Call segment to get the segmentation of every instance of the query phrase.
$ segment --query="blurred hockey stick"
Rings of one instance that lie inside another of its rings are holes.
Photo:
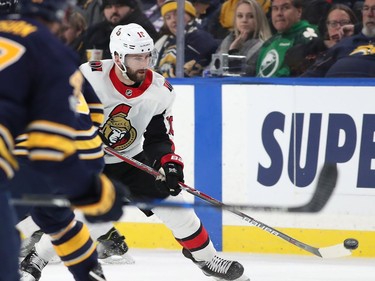
[[[312,213],[321,211],[328,201],[336,185],[337,178],[338,176],[336,164],[325,164],[322,169],[319,176],[317,186],[311,199],[307,204],[296,207],[271,206],[249,205],[227,205],[196,189],[181,182],[179,184],[181,189],[219,208],[227,208],[234,207],[263,211],[296,212],[310,212]],[[115,150],[109,147],[104,147],[105,151],[110,154],[133,166],[146,172],[156,177],[165,178],[162,174],[151,167],[132,158],[122,155]]]
[[[196,203],[178,202],[166,202],[162,200],[137,201],[124,198],[124,204],[128,206],[134,206],[143,209],[150,209],[156,207],[194,208],[195,207],[211,207],[222,208],[232,212],[236,212],[241,209],[268,212],[319,212],[325,206],[333,191],[336,183],[337,173],[336,166],[329,165],[325,165],[320,173],[317,186],[311,199],[307,204],[297,207],[269,206],[242,204],[225,204],[183,183],[180,183],[182,189],[193,195],[202,199],[204,203],[194,202]],[[13,198],[11,201],[13,205],[24,206],[62,207],[72,207],[71,202],[64,196],[60,196],[48,194],[24,194],[22,198]],[[110,152],[116,153],[117,157],[130,164],[156,177],[158,176],[163,177],[159,172],[148,166],[134,159],[123,156],[114,151]]]
[[[245,221],[298,247],[319,257],[326,258],[331,258],[351,255],[351,251],[345,248],[343,243],[327,247],[317,248],[299,241],[239,211],[238,209],[241,205],[227,205],[183,183],[180,183],[181,188],[191,194],[202,199],[204,201],[210,203],[213,207],[224,209],[240,217]],[[291,212],[317,212],[321,210],[327,202],[336,184],[337,176],[337,170],[336,165],[325,164],[319,176],[318,182],[315,193],[309,203],[303,206],[290,208],[286,207],[248,206],[243,205],[241,206],[257,210]],[[70,201],[65,198],[56,198],[36,196],[12,201],[14,204],[21,205],[56,206],[61,207],[71,207]],[[158,171],[134,159],[122,155],[108,147],[104,149],[109,153],[117,157],[125,162],[138,168],[156,177],[161,175]],[[170,204],[167,202],[132,202],[129,204],[141,208],[150,208],[158,206],[165,207],[188,207],[197,206],[197,204],[174,203]]]
[[[180,187],[187,192],[219,208],[224,209],[238,216],[247,222],[298,247],[319,257],[326,258],[333,258],[347,256],[351,255],[351,251],[344,247],[344,243],[340,243],[332,246],[318,248],[299,241],[251,217],[246,214],[239,211],[231,206],[225,204],[181,182],[180,183]],[[281,211],[292,212],[318,212],[324,207],[332,193],[336,185],[338,173],[336,164],[325,164],[319,176],[318,182],[315,193],[310,202],[304,206],[288,208],[280,207],[273,208]],[[159,173],[159,172],[148,166],[136,160],[121,154],[109,147],[105,147],[105,151],[110,154],[133,166],[138,168],[156,177],[164,176]]]

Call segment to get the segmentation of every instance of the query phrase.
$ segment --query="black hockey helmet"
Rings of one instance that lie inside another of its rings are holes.
[[[23,15],[33,16],[38,16],[48,21],[53,22],[61,22],[64,18],[68,10],[73,8],[76,2],[75,0],[41,0],[37,1],[33,0],[19,0],[19,5],[18,9],[19,13]]]

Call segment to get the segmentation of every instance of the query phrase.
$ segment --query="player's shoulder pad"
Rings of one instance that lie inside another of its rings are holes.
[[[173,87],[168,80],[165,79],[163,86],[167,88],[170,92],[173,92]]]
[[[159,85],[164,87],[167,88],[169,92],[173,92],[174,90],[173,86],[172,86],[168,80],[160,74],[154,71],[153,70],[154,78],[154,83],[159,84]]]
[[[92,61],[88,62],[88,64],[92,72],[99,71],[103,71],[103,65],[101,61]]]

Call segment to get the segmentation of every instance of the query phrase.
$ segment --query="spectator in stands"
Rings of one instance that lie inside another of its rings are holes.
[[[259,52],[260,49],[264,41],[268,40],[271,36],[270,28],[266,17],[262,9],[256,0],[240,0],[237,5],[234,16],[234,29],[222,42],[216,54],[224,54],[246,56],[246,63],[245,76],[255,76],[256,70],[256,64]]]
[[[136,0],[102,0],[102,10],[105,18],[106,19],[88,28],[84,38],[82,51],[80,54],[83,61],[86,61],[86,55],[85,53],[87,49],[99,49],[103,50],[103,59],[110,59],[111,55],[109,49],[109,43],[110,35],[114,27],[118,25],[123,25],[131,23],[137,23],[143,27],[154,40],[158,39],[158,34],[153,25],[139,7]]]
[[[145,14],[152,23],[157,31],[159,32],[164,23],[163,18],[161,15],[161,11],[160,9],[165,0],[143,0],[142,3],[143,10]]]
[[[344,37],[353,35],[354,26],[357,22],[357,19],[354,13],[349,6],[342,4],[334,4],[328,12],[328,15],[326,19],[326,26],[324,30],[324,37],[319,37],[313,38],[308,44],[297,44],[288,50],[285,56],[285,61],[291,70],[292,76],[299,76],[302,74],[317,61],[317,63],[325,59],[325,56],[329,48],[333,46],[337,43]]]
[[[196,10],[196,17],[197,19],[201,19],[201,17],[205,15],[207,10],[210,6],[211,4],[211,0],[192,0],[191,2]]]
[[[199,28],[199,27],[195,20],[196,15],[196,11],[191,2],[185,0],[185,13],[184,17],[185,25],[185,53],[184,76],[187,77],[201,76],[203,69],[210,63],[212,54],[216,51],[218,44],[211,34]],[[165,77],[176,77],[176,59],[177,49],[176,42],[177,20],[177,3],[175,0],[171,0],[164,3],[161,8],[161,12],[164,19],[164,29],[166,30],[166,34],[157,41],[155,45],[159,53],[158,61],[156,66],[156,70]]]
[[[67,45],[71,47],[78,52],[80,52],[82,48],[84,32],[86,31],[87,27],[86,21],[84,17],[80,12],[74,11],[68,16],[67,20],[62,27],[61,36],[62,41]]]
[[[77,2],[77,6],[82,10],[82,14],[84,15],[88,27],[92,26],[104,20],[105,19],[102,10],[102,0],[82,0]]]
[[[226,0],[221,5],[215,12],[210,21],[207,25],[207,31],[213,35],[215,39],[222,40],[232,31],[233,27],[233,20],[236,6],[239,0]],[[263,9],[265,14],[267,14],[270,6],[271,0],[257,0]]]
[[[307,21],[311,24],[313,24],[317,26],[320,34],[323,34],[325,30],[326,26],[326,21],[329,9],[332,7],[332,0],[309,0],[307,1],[305,0],[303,4],[303,10],[301,18]]]
[[[328,13],[326,24],[325,38],[325,45],[329,48],[333,46],[341,40],[344,34],[343,33],[342,28],[347,25],[353,26],[357,23],[357,19],[354,13],[351,8],[346,5],[340,4],[334,4]],[[345,36],[352,36],[354,33],[346,33]]]
[[[201,28],[206,31],[210,33],[209,26],[214,16],[216,16],[220,9],[222,4],[222,0],[192,0],[194,1],[190,1],[194,6],[196,9],[197,15],[196,20],[200,25]],[[222,40],[216,40],[219,42]]]
[[[362,9],[362,21],[363,27],[360,33],[343,39],[328,50],[324,59],[314,64],[315,65],[306,71],[303,76],[308,77],[375,77],[375,0],[365,0]]]
[[[318,37],[317,27],[308,23],[307,21],[301,19],[303,0],[272,0],[271,7],[271,13],[272,23],[277,33],[264,43],[260,51],[257,63],[257,68],[256,72],[258,77],[287,77],[291,75],[290,69],[284,60],[287,50],[297,44],[305,44],[312,40],[313,38]]]

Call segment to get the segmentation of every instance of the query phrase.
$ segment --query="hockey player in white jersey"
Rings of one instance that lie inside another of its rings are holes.
[[[130,188],[133,199],[165,199],[165,201],[185,201],[178,183],[183,181],[183,163],[181,157],[174,153],[172,120],[173,122],[172,108],[175,97],[174,89],[166,79],[150,69],[157,58],[153,40],[142,27],[136,24],[129,24],[115,27],[111,34],[110,41],[111,60],[94,61],[83,64],[80,68],[84,75],[91,84],[104,106],[105,120],[100,129],[104,143],[122,154],[149,165],[165,174],[166,181],[156,180],[152,176],[130,165],[111,155],[106,155],[104,173],[109,177],[120,181]],[[174,209],[155,207],[150,210],[141,210],[148,216],[155,214],[171,231],[176,240],[182,245],[182,253],[199,267],[205,275],[210,276],[217,280],[250,280],[244,274],[244,269],[240,262],[222,259],[218,256],[206,230],[195,213],[193,209]]]

